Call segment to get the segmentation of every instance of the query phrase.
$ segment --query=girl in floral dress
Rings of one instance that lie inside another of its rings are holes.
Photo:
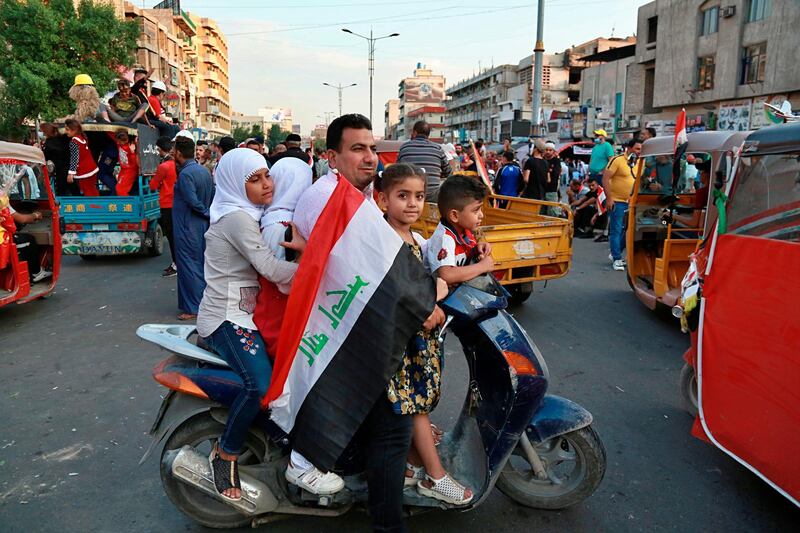
[[[413,416],[413,434],[405,486],[416,486],[419,493],[451,504],[462,505],[469,503],[473,496],[473,492],[456,481],[444,470],[437,452],[434,433],[428,415],[436,406],[440,398],[442,361],[438,327],[433,330],[422,329],[409,340],[400,369],[390,380],[388,397],[396,413]],[[398,163],[391,166],[376,179],[375,187],[379,194],[379,200],[386,211],[386,220],[404,240],[419,260],[423,262],[425,241],[420,235],[411,231],[411,225],[421,217],[425,199],[425,171],[409,164]],[[442,282],[437,285],[437,301],[447,294],[446,284]]]

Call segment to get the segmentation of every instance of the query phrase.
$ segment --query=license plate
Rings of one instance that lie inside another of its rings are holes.
[[[109,225],[107,224],[93,224],[92,227],[93,230],[105,231],[109,230]]]

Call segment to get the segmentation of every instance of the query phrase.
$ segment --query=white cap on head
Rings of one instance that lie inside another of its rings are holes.
[[[162,81],[157,80],[152,82],[151,89],[157,89],[166,92],[167,89],[165,83]]]
[[[553,142],[549,141],[545,143],[545,149],[549,148],[550,149],[555,150],[556,148],[555,144]]]
[[[194,142],[195,140],[192,134],[192,133],[187,130],[180,130],[175,136],[172,140],[175,141],[180,137],[184,137],[189,139],[193,141]]]

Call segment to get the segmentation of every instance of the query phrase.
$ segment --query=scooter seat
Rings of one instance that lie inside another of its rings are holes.
[[[210,347],[198,336],[197,344],[190,342],[189,337],[197,332],[194,325],[178,325],[146,324],[137,329],[137,336],[145,340],[156,344],[166,350],[192,359],[224,367],[228,367],[227,363],[217,355],[213,353]]]

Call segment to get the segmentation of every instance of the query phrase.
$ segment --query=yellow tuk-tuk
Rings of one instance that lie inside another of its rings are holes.
[[[628,282],[636,295],[647,307],[654,310],[658,307],[671,308],[678,302],[681,289],[681,282],[689,267],[689,258],[717,217],[713,199],[715,176],[720,167],[730,168],[730,160],[749,132],[711,131],[689,133],[687,150],[679,163],[679,177],[673,187],[674,140],[672,136],[656,137],[644,142],[640,158],[644,163],[637,166],[637,174],[628,214],[628,225],[626,237]]]

